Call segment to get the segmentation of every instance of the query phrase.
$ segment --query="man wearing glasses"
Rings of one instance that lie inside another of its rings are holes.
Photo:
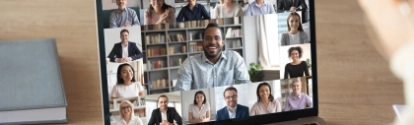
[[[187,58],[183,63],[178,71],[178,78],[177,83],[175,87],[176,91],[186,91],[194,89],[213,88],[211,87],[225,86],[237,84],[251,83],[249,77],[248,71],[244,61],[240,54],[234,51],[228,50],[222,51],[224,44],[224,36],[222,31],[218,25],[214,23],[210,23],[206,28],[203,33],[203,41],[202,43],[204,52]]]
[[[237,89],[233,87],[230,87],[226,88],[223,94],[224,95],[224,99],[227,105],[223,108],[217,111],[216,121],[236,118],[240,118],[249,117],[249,111],[248,107],[238,104],[237,103],[238,98],[237,93]]]

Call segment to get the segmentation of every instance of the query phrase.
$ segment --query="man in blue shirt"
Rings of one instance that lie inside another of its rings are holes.
[[[209,13],[208,13],[203,5],[196,3],[196,0],[188,0],[188,5],[187,5],[181,9],[176,19],[177,22],[188,21],[197,20],[210,19],[210,17]]]
[[[245,16],[253,16],[257,15],[274,14],[275,12],[275,10],[271,2],[264,0],[257,0],[249,4],[248,8],[244,11]]]
[[[114,10],[110,15],[110,28],[127,27],[135,26],[139,26],[140,24],[136,12],[132,9],[126,7],[127,3],[127,0],[116,0],[116,3],[118,7],[118,9]]]
[[[178,77],[177,82],[175,88],[176,91],[186,91],[194,89],[213,88],[211,87],[226,86],[236,84],[240,84],[251,83],[247,69],[243,58],[235,51],[229,50],[222,51],[224,44],[224,36],[222,31],[218,25],[214,23],[210,23],[204,31],[203,36],[203,40],[202,44],[204,52],[203,53],[188,57],[183,63],[178,71]]]
[[[239,118],[249,117],[249,110],[247,106],[245,106],[238,104],[237,103],[238,98],[237,93],[237,89],[233,87],[229,87],[227,88],[226,88],[223,94],[224,95],[224,99],[227,105],[221,109],[217,111],[216,119],[217,121],[222,120],[230,119]]]

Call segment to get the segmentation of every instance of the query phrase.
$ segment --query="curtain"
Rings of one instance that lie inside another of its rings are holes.
[[[266,68],[267,67],[278,66],[279,64],[279,55],[278,34],[278,30],[277,15],[275,14],[269,14],[267,15],[263,15],[257,16],[258,18],[258,37],[259,57],[259,61],[262,67]]]

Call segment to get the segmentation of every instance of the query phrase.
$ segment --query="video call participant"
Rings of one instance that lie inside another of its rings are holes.
[[[193,89],[199,89],[216,87],[221,86],[231,85],[235,82],[237,84],[251,83],[250,80],[247,68],[243,59],[237,52],[229,50],[222,51],[224,44],[224,40],[223,33],[219,26],[214,23],[210,23],[204,31],[203,40],[202,44],[203,46],[204,53],[199,54],[189,57],[184,61],[182,65],[178,71],[178,78],[176,86],[176,91],[187,91]]]
[[[247,9],[245,10],[244,15],[247,16],[263,15],[268,14],[272,14],[276,13],[274,8],[271,2],[270,2],[266,0],[255,0],[255,1],[249,4]]]
[[[136,12],[132,9],[126,7],[127,3],[127,0],[116,0],[116,3],[118,7],[118,9],[113,11],[110,15],[110,28],[124,27],[139,26],[140,24]]]
[[[168,107],[168,97],[165,95],[160,95],[157,102],[158,102],[158,104],[159,108],[153,110],[152,113],[151,117],[148,123],[148,125],[173,125],[174,123],[175,120],[177,125],[182,125],[182,119],[180,115],[179,115],[174,107]]]
[[[135,116],[134,111],[134,106],[130,101],[126,100],[125,100],[121,102],[119,108],[120,119],[117,120],[115,125],[145,125],[141,122],[143,121],[137,116]]]
[[[303,109],[307,106],[308,107],[313,107],[313,104],[311,98],[306,94],[301,92],[301,85],[302,83],[298,80],[293,80],[292,84],[291,82],[291,87],[293,92],[288,96],[286,100],[285,105],[284,111],[289,111],[294,110]]]
[[[134,69],[133,68],[132,66],[126,63],[118,66],[117,73],[117,85],[114,86],[111,92],[111,97],[112,99],[121,98],[132,97],[139,96],[143,96],[144,94],[144,89],[140,82],[136,82]]]
[[[180,11],[176,19],[177,22],[187,21],[198,20],[210,19],[210,15],[209,14],[203,5],[196,3],[196,0],[188,0],[188,4],[180,10]]]
[[[220,0],[220,4],[216,5],[216,8],[215,6],[214,11],[213,18],[224,18],[239,17],[244,15],[243,11],[241,6],[234,1],[236,0]]]
[[[302,48],[298,46],[299,47],[292,47],[288,49],[289,56],[293,61],[285,65],[284,77],[285,79],[292,78],[301,77],[305,75],[305,76],[309,76],[308,66],[306,62],[307,61],[301,61],[300,58],[302,57],[303,51],[302,53]]]
[[[136,60],[142,58],[142,54],[140,50],[138,48],[135,42],[132,42],[128,41],[129,37],[129,32],[127,29],[123,29],[122,31],[121,29],[120,36],[121,42],[117,43],[115,43],[111,51],[108,56],[109,57],[111,62],[115,62],[122,63],[131,61]]]
[[[224,99],[227,105],[223,108],[217,111],[216,119],[217,121],[222,120],[238,118],[242,118],[249,117],[249,110],[247,106],[245,106],[238,104],[237,103],[238,100],[237,89],[233,87],[230,87],[226,88],[223,94],[224,95]]]
[[[281,37],[281,45],[289,45],[300,44],[309,43],[310,39],[309,41],[308,35],[304,32],[301,22],[301,19],[299,15],[295,12],[291,12],[293,13],[290,13],[287,19],[288,28],[288,32],[287,33],[283,33]]]
[[[258,101],[254,104],[250,110],[250,116],[265,114],[280,112],[282,111],[280,103],[274,97],[271,92],[271,86],[267,83],[260,83],[257,88],[256,94],[257,94]]]
[[[210,106],[208,102],[204,92],[202,91],[197,91],[195,94],[193,104],[190,104],[189,107],[188,112],[189,110],[188,120],[189,118],[189,123],[197,123],[210,121]]]
[[[175,10],[172,6],[168,5],[163,1],[165,0],[149,0],[150,2],[150,6],[145,12],[145,25],[159,24],[168,23],[174,23],[175,21]]]
[[[300,10],[297,8],[301,7],[300,11],[301,10],[307,10],[307,6],[305,1],[303,0],[279,0],[278,4],[277,5],[278,14],[279,12],[290,11],[296,11]]]

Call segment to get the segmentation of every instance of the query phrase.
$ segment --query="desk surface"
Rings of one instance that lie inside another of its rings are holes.
[[[330,124],[380,124],[389,123],[394,120],[395,114],[392,109],[392,104],[399,103],[404,103],[402,89],[402,83],[392,75],[386,61],[373,47],[367,34],[362,11],[356,0],[342,0],[338,1],[328,0],[316,0],[316,15],[319,81],[320,109],[320,115]],[[95,0],[64,0],[60,1],[52,0],[1,0],[0,5],[1,11],[0,15],[0,40],[7,40],[41,38],[49,37],[57,39],[57,43],[62,72],[68,103],[67,115],[69,120],[69,124],[102,124],[102,108],[100,96],[100,85],[97,46],[97,34],[95,14]]]

